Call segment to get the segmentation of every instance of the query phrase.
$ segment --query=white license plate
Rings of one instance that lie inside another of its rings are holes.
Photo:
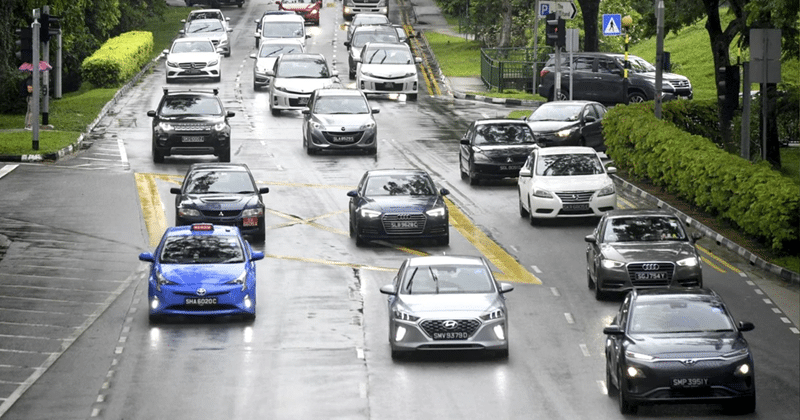
[[[703,387],[708,386],[708,378],[673,378],[672,381],[672,387],[681,388],[692,388]]]
[[[464,339],[468,339],[468,334],[465,332],[438,332],[433,334],[433,338],[436,340],[447,340]]]
[[[208,298],[185,298],[185,304],[192,306],[217,305],[217,297],[210,297]]]
[[[334,136],[333,138],[333,142],[336,143],[349,143],[354,141],[354,137],[350,136]]]
[[[417,226],[417,222],[411,221],[402,221],[398,222],[391,222],[391,227],[394,228],[416,228]]]
[[[182,142],[187,143],[191,143],[204,142],[204,140],[205,140],[203,136],[183,136],[182,138]]]
[[[667,278],[666,275],[668,273],[660,272],[637,272],[635,276],[636,280],[663,280]]]

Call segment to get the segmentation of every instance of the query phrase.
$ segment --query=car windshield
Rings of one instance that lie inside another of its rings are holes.
[[[381,49],[370,50],[365,53],[365,64],[414,64],[414,60],[412,55],[409,50],[402,48],[379,48]]]
[[[184,185],[184,190],[186,194],[236,193],[243,194],[255,193],[255,187],[248,173],[243,171],[221,171],[217,170],[199,171],[192,172],[188,175]]]
[[[655,241],[687,241],[687,236],[678,219],[674,217],[664,216],[636,216],[632,217],[614,217],[607,220],[604,236],[604,242],[632,242]]]
[[[474,145],[480,145],[513,144],[535,143],[532,131],[527,124],[518,124],[498,123],[496,124],[482,124],[477,126],[475,132]]]
[[[303,52],[302,47],[298,44],[291,43],[283,44],[279,44],[263,43],[259,51],[259,57],[276,57],[286,53],[298,53]]]
[[[536,175],[543,176],[568,176],[591,175],[603,174],[605,172],[602,163],[596,154],[589,154],[585,153],[581,154],[539,155],[536,165]]]
[[[166,240],[159,259],[162,264],[207,264],[240,263],[244,262],[244,255],[242,245],[236,236],[186,235],[188,236],[169,236]]]
[[[201,19],[213,19],[224,20],[220,12],[213,12],[207,11],[205,12],[194,12],[189,15],[189,21]]]
[[[316,114],[368,114],[370,111],[368,104],[363,98],[358,96],[352,97],[330,96],[324,96],[318,98],[315,102],[313,112]]]
[[[190,22],[187,33],[193,33],[216,32],[223,32],[225,31],[221,21],[217,20],[206,20],[202,21],[194,20]]]
[[[487,293],[494,292],[493,280],[484,266],[454,266],[436,265],[434,266],[420,266],[407,270],[401,289],[401,294],[411,294],[415,295],[422,294]]]
[[[632,333],[684,333],[707,332],[722,332],[733,331],[733,325],[724,307],[718,302],[697,298],[686,297],[679,299],[670,299],[637,301],[631,309],[628,331]]]
[[[363,47],[366,43],[371,42],[398,43],[399,39],[394,31],[389,28],[389,32],[380,32],[358,33],[354,33],[352,42],[351,46],[359,48]]]
[[[528,118],[529,121],[578,121],[583,108],[583,104],[557,105],[552,105],[546,104],[538,107]]]
[[[629,56],[629,60],[630,71],[634,73],[644,73],[655,72],[656,68],[650,63],[645,60],[635,56]],[[624,68],[624,59],[617,58],[619,65]]]
[[[293,78],[327,78],[331,77],[327,66],[323,59],[317,59],[313,60],[283,60],[275,72],[276,77]]]
[[[160,111],[162,116],[169,116],[193,114],[196,115],[220,115],[222,111],[219,100],[214,97],[196,96],[172,96],[166,98]]]
[[[190,42],[178,42],[174,43],[172,49],[171,53],[205,52],[215,52],[215,49],[212,43],[208,41],[194,41]]]
[[[387,196],[410,195],[435,195],[435,190],[431,181],[427,176],[420,174],[409,174],[407,175],[385,175],[373,176],[368,179],[366,185],[366,196]]]
[[[389,22],[388,18],[382,15],[356,15],[352,23],[353,26],[369,25],[384,24],[388,24]]]
[[[262,37],[271,38],[295,38],[303,36],[303,22],[269,22],[262,25]]]

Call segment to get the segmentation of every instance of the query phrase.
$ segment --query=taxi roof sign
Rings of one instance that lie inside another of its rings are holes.
[[[213,231],[215,227],[211,224],[203,223],[199,223],[197,224],[192,224],[191,229],[193,231]]]

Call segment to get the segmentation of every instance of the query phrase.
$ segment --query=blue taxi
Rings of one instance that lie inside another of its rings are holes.
[[[166,315],[207,317],[231,315],[241,315],[247,320],[254,320],[256,316],[256,269],[255,262],[264,258],[264,253],[255,251],[243,237],[237,227],[198,223],[187,226],[171,227],[167,229],[154,253],[146,252],[139,255],[139,260],[152,263],[149,276],[148,301],[150,322],[156,321]]]

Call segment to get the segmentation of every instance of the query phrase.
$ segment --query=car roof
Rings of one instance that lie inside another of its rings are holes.
[[[403,43],[385,42],[367,42],[364,46],[365,49],[369,48],[370,49],[379,49],[383,48],[400,49],[410,50],[410,48],[407,44]]]
[[[364,94],[360,90],[343,88],[322,88],[317,90],[316,96],[351,96],[364,97]]]
[[[429,175],[427,172],[421,169],[409,168],[394,168],[392,169],[376,169],[368,170],[367,172],[370,176],[377,175],[395,175],[416,174],[420,174]]]
[[[708,288],[649,288],[645,289],[635,289],[630,293],[639,301],[671,299],[683,299],[688,297],[703,298],[706,300],[722,301],[721,297],[714,291]]]
[[[174,88],[163,86],[162,89],[164,96],[170,96],[185,95],[200,96],[198,95],[207,96],[218,97],[218,88],[199,88],[201,89],[193,88]]]
[[[371,17],[386,18],[387,22],[389,20],[387,16],[383,14],[377,13],[365,13],[361,12],[363,13],[358,13],[354,15],[352,20],[355,20],[359,18],[367,18]]]
[[[305,22],[303,17],[293,12],[287,13],[276,13],[264,14],[262,17],[262,22],[295,22],[293,21],[301,22]]]
[[[480,119],[475,121],[476,125],[502,124],[518,124],[527,125],[526,121],[520,119],[504,118],[488,118],[484,119]]]
[[[380,32],[391,33],[396,35],[396,31],[392,26],[386,25],[360,25],[354,29],[353,34],[364,32]]]
[[[285,61],[303,61],[323,59],[327,64],[327,61],[323,55],[318,53],[311,53],[305,52],[307,53],[300,53],[284,54],[279,57],[278,60]]]
[[[555,107],[559,106],[574,105],[578,104],[581,105],[592,104],[596,104],[603,105],[598,102],[587,100],[565,100],[563,101],[556,101],[546,102],[540,105],[541,106]]]
[[[207,13],[214,12],[222,13],[221,9],[197,9],[189,11],[189,14]]]
[[[482,258],[478,256],[458,255],[435,255],[433,256],[428,256],[412,257],[408,259],[408,265],[413,266],[453,265],[478,265],[483,266],[484,262]]]
[[[191,165],[188,171],[189,172],[196,170],[212,170],[210,169],[218,170],[241,171],[245,171],[249,172],[249,167],[244,163],[230,163],[210,162],[208,163],[195,163]]]
[[[177,38],[173,40],[173,44],[175,43],[190,42],[207,41],[213,43],[213,42],[210,38],[204,37],[183,37],[181,38]]]
[[[219,19],[211,18],[207,18],[203,19],[195,19],[187,23],[190,25],[200,24],[208,22],[222,23],[223,22]]]
[[[186,236],[187,234],[208,235],[234,235],[241,236],[238,227],[234,226],[220,225],[213,225],[213,231],[198,231],[196,232],[192,230],[193,225],[185,225],[181,226],[168,227],[165,233],[165,236]],[[197,225],[208,225],[208,223],[197,223]]]
[[[596,155],[598,153],[594,148],[586,146],[553,146],[551,147],[544,147],[536,149],[540,155],[549,155],[572,154],[592,154]]]
[[[658,209],[616,209],[607,212],[606,215],[607,218],[617,217],[644,216],[642,217],[662,216],[677,217],[676,215],[666,210]]]

